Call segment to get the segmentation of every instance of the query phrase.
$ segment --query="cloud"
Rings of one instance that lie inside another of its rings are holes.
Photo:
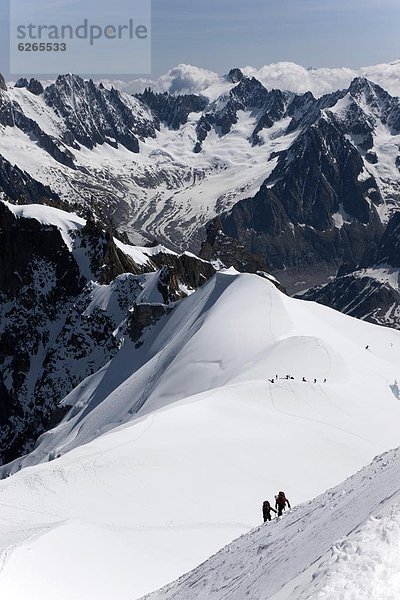
[[[299,93],[310,91],[317,97],[327,93],[348,87],[353,78],[363,76],[380,85],[393,95],[400,95],[400,61],[388,64],[383,64],[355,69],[345,67],[333,68],[306,69],[299,65],[289,62],[282,62],[265,66],[258,70],[251,67],[246,67],[242,70],[248,75],[252,75],[258,79],[269,89],[275,88],[288,90]]]
[[[193,66],[182,64],[174,68],[164,75],[155,80],[147,79],[138,79],[131,82],[102,82],[106,85],[114,84],[115,87],[127,93],[141,93],[147,87],[151,87],[154,92],[163,92],[167,91],[173,94],[190,94],[188,93],[200,94],[209,87],[222,79],[217,73]]]
[[[269,89],[273,88],[292,91],[298,93],[310,91],[317,97],[327,93],[348,87],[354,77],[363,76],[383,87],[392,95],[400,96],[400,61],[353,69],[347,67],[307,69],[295,63],[289,62],[282,62],[266,65],[258,69],[248,66],[242,68],[243,72],[249,76],[253,76],[259,80]],[[207,89],[225,81],[224,77],[214,72],[189,65],[181,64],[155,80],[147,79],[138,79],[128,83],[124,82],[109,81],[104,83],[108,85],[113,85],[119,89],[128,93],[141,93],[147,86],[158,92],[167,91],[174,94],[207,93]]]

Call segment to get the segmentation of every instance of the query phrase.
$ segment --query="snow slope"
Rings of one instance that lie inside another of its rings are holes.
[[[363,600],[394,600],[400,597],[399,561],[400,557],[400,450],[396,449],[378,457],[368,466],[335,488],[292,510],[281,519],[275,519],[235,541],[205,563],[173,585],[149,597],[153,600],[249,600]]]
[[[25,467],[18,473],[0,482],[1,532],[0,594],[14,600],[107,598],[132,599],[156,589],[188,571],[236,537],[251,530],[260,520],[260,502],[283,487],[294,505],[317,495],[369,462],[378,453],[399,444],[400,406],[393,382],[399,378],[400,333],[349,318],[323,306],[286,297],[268,281],[254,275],[240,275],[232,270],[218,273],[211,281],[177,305],[174,311],[144,333],[140,348],[127,340],[121,351],[108,365],[82,383],[64,401],[72,410],[58,427],[42,437],[36,450],[13,468]],[[282,377],[289,373],[296,379],[268,383],[278,373]],[[319,380],[316,384],[301,381],[301,377]]]

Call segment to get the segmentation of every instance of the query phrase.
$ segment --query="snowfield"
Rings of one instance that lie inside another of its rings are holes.
[[[140,347],[127,339],[116,357],[65,397],[64,404],[72,408],[58,427],[41,437],[34,453],[8,467],[10,472],[21,471],[0,482],[0,596],[14,600],[43,600],[134,599],[155,590],[187,572],[241,534],[249,535],[234,544],[231,564],[228,550],[198,571],[198,586],[189,578],[190,595],[184,581],[164,598],[203,598],[244,598],[243,577],[255,591],[249,598],[267,598],[323,556],[337,540],[365,521],[375,506],[394,493],[399,478],[394,466],[380,471],[381,462],[372,467],[385,480],[383,486],[359,475],[365,487],[374,485],[371,501],[345,487],[357,511],[337,492],[326,493],[323,500],[295,509],[281,522],[248,534],[261,520],[261,503],[283,488],[294,506],[320,494],[370,462],[374,456],[400,444],[400,405],[398,397],[400,333],[353,319],[323,306],[286,297],[272,283],[255,275],[240,274],[232,270],[222,271],[144,333]],[[257,572],[261,578],[272,577],[273,585],[255,582]],[[269,552],[268,534],[274,542],[274,553]],[[229,595],[238,586],[237,596]]]

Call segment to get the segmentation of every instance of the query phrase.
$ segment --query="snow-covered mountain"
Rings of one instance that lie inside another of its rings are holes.
[[[399,377],[400,333],[343,315],[322,305],[290,298],[264,277],[229,270],[218,272],[204,285],[139,330],[135,328],[115,357],[71,391],[61,404],[67,412],[58,425],[43,435],[32,453],[1,470],[4,475],[21,470],[0,482],[2,517],[0,593],[16,600],[50,597],[56,589],[58,598],[137,598],[184,574],[238,535],[248,532],[261,521],[261,501],[283,487],[294,506],[334,486],[370,461],[375,455],[399,444]],[[95,297],[109,298],[109,290],[102,288]]]
[[[283,518],[255,529],[226,547],[192,572],[159,592],[145,597],[154,600],[261,600],[331,600],[336,597],[345,600],[394,600],[400,596],[400,585],[398,567],[400,556],[400,451],[397,449],[379,456],[368,466],[335,488],[296,508]]]
[[[189,247],[198,250],[205,226],[218,216],[227,234],[242,241],[248,251],[261,255],[271,268],[286,277],[290,270],[323,270],[322,280],[334,273],[344,260],[360,263],[370,244],[378,244],[390,215],[399,208],[400,186],[400,100],[364,77],[356,77],[347,88],[315,98],[311,92],[298,93],[264,86],[266,80],[247,70],[234,69],[224,78],[204,77],[204,84],[184,95],[177,85],[162,93],[147,88],[135,97],[71,75],[62,76],[43,89],[38,82],[23,80],[8,88],[3,82],[0,92],[0,190],[14,202],[42,202],[78,210],[90,207],[125,231],[136,244],[155,238],[179,251]]]
[[[400,445],[400,284],[400,101],[395,92],[399,63],[362,72],[309,70],[301,85],[295,68],[282,78],[281,67],[232,69],[226,77],[182,65],[157,82],[136,82],[135,96],[103,84],[66,74],[49,83],[23,79],[10,86],[0,77],[0,595],[15,600],[138,598],[168,584],[153,600],[194,599],[353,600],[398,598],[399,581],[393,565],[398,543],[399,451],[381,453]],[[259,527],[262,502],[284,488],[295,508],[283,520]],[[295,291],[323,282],[298,298],[291,298],[269,270]],[[355,475],[379,453],[381,458]]]
[[[5,463],[33,449],[37,437],[60,421],[66,410],[58,406],[63,397],[87,376],[97,371],[119,352],[126,335],[137,342],[144,327],[169,310],[168,306],[203,284],[215,271],[211,264],[188,253],[178,255],[161,246],[142,248],[123,244],[91,219],[87,221],[73,214],[42,205],[16,205],[0,202],[0,395],[0,417],[1,463]]]

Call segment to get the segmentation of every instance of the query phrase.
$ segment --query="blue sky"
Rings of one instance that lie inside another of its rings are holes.
[[[188,63],[223,73],[233,66],[250,65],[257,67],[273,62],[285,60],[294,61],[307,67],[336,66],[349,66],[354,67],[390,61],[400,57],[400,0],[153,0],[153,75],[159,75],[179,63]],[[0,71],[8,76],[8,0],[0,0]],[[69,0],[64,0],[63,5],[68,4]]]

